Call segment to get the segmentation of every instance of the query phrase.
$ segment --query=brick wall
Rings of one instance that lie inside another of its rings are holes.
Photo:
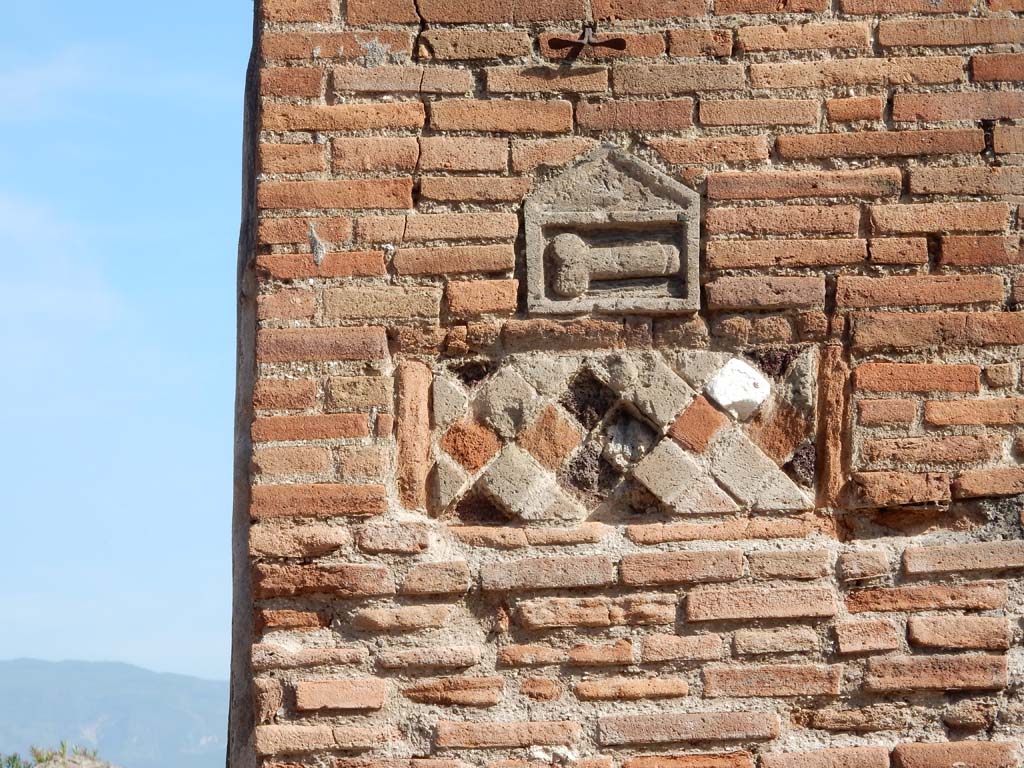
[[[554,764],[594,768],[1005,768],[1021,765],[1024,439],[1024,279],[1020,204],[1024,196],[1024,5],[1008,0],[257,0],[247,139],[249,171],[242,245],[232,765],[271,768],[526,768]],[[587,19],[612,46],[573,45]]]

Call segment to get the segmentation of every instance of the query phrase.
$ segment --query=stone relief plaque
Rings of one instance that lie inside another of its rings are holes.
[[[699,195],[639,159],[615,147],[605,144],[559,175],[538,187],[525,201],[526,257],[529,312],[540,314],[615,313],[630,312],[661,313],[693,312],[699,309]]]

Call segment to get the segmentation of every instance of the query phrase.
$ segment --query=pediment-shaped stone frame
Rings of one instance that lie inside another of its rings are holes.
[[[536,188],[524,203],[528,310],[536,314],[627,313],[667,314],[695,312],[700,308],[699,287],[700,195],[635,156],[607,143],[592,151],[572,166]]]

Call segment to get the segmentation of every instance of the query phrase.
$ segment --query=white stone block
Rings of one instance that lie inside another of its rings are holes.
[[[745,421],[755,413],[770,395],[771,385],[767,378],[751,365],[737,358],[733,358],[720,369],[708,383],[705,391],[708,397],[737,419]]]

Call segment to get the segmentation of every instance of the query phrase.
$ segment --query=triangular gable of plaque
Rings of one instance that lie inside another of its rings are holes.
[[[536,188],[525,202],[526,257],[529,311],[542,314],[613,313],[684,313],[699,310],[699,195],[645,162],[613,146],[603,145],[557,176]]]

